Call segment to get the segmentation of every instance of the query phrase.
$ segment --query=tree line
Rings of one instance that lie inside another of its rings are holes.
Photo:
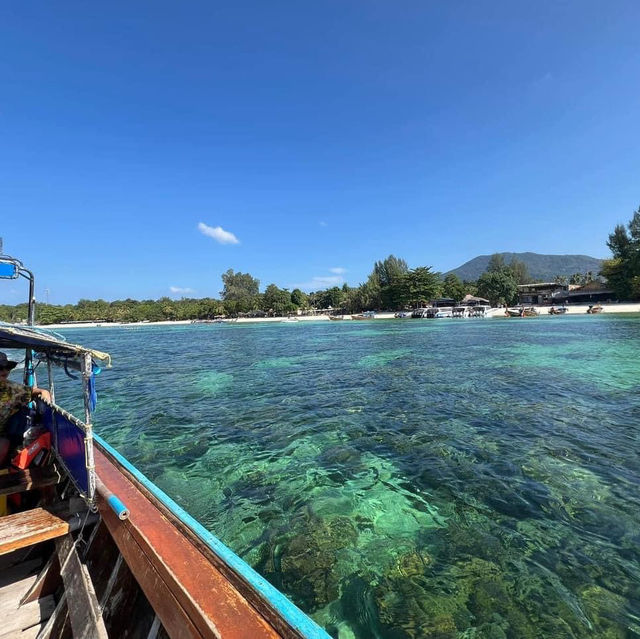
[[[530,277],[525,263],[514,258],[508,265],[501,254],[495,254],[490,258],[486,271],[475,281],[463,281],[451,272],[444,277],[429,266],[421,266],[411,269],[404,259],[392,255],[375,263],[366,281],[353,287],[346,284],[308,293],[296,288],[291,291],[270,283],[261,294],[259,280],[250,274],[228,270],[222,276],[223,289],[219,298],[184,298],[177,300],[166,297],[155,300],[80,300],[76,305],[38,304],[37,321],[41,324],[87,321],[123,322],[212,319],[223,316],[264,315],[279,316],[320,309],[338,313],[355,313],[371,310],[404,310],[425,305],[435,298],[444,297],[459,302],[468,294],[487,299],[494,306],[514,304],[517,300],[517,286],[535,281]],[[640,206],[627,225],[617,225],[606,242],[612,253],[612,258],[604,261],[600,275],[605,277],[619,300],[640,300]],[[27,304],[0,305],[0,321],[19,322],[27,318]],[[591,272],[556,277],[556,282],[563,284],[585,284],[597,277]]]
[[[258,315],[280,316],[319,309],[328,310],[335,313],[353,313],[370,310],[400,310],[425,305],[432,299],[442,296],[459,301],[467,294],[477,294],[504,303],[514,297],[517,283],[527,278],[526,267],[515,260],[507,266],[500,255],[492,256],[487,273],[476,282],[463,282],[453,273],[443,277],[426,265],[410,269],[404,259],[392,255],[376,263],[366,281],[355,287],[346,284],[308,293],[296,288],[291,291],[270,283],[261,294],[259,280],[248,273],[234,272],[231,268],[222,275],[223,288],[219,298],[183,298],[179,300],[163,297],[157,300],[138,300],[130,299],[111,301],[82,299],[76,304],[59,305],[37,304],[37,320],[39,324],[92,321],[123,322],[212,319],[224,316],[230,317]],[[21,322],[27,318],[27,304],[0,305],[0,321]]]

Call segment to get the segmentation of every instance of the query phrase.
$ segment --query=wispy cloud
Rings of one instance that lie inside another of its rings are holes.
[[[197,292],[193,289],[188,287],[184,287],[170,286],[169,289],[172,294],[189,294]]]
[[[346,273],[347,269],[346,269],[342,267],[333,267],[328,270],[332,273],[340,275]]]
[[[325,227],[327,226],[327,222],[323,220],[322,220],[318,222],[321,227]]]
[[[310,281],[293,284],[291,288],[299,288],[304,291],[314,291],[337,286],[341,286],[344,282],[344,278],[338,274],[333,276],[314,276]]]
[[[215,240],[221,244],[238,244],[240,243],[237,237],[232,233],[223,229],[222,226],[212,227],[200,221],[197,228],[202,234]]]

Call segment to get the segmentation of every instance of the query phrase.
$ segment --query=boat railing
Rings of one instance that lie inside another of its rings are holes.
[[[41,419],[43,427],[51,434],[51,447],[57,462],[61,466],[80,494],[93,509],[95,505],[96,479],[93,450],[93,428],[56,404],[38,400],[37,412]]]

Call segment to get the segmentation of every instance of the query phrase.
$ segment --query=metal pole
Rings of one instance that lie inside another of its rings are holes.
[[[95,467],[93,451],[93,440],[91,418],[90,382],[92,374],[92,359],[90,353],[85,353],[82,360],[82,366],[83,390],[85,414],[85,454],[88,479],[88,493],[87,497],[90,503],[94,504],[96,485]]]
[[[29,291],[28,314],[27,324],[32,327],[35,323],[35,279],[33,273],[24,267],[20,266],[19,274],[29,280]],[[35,384],[35,380],[32,361],[33,359],[33,352],[30,348],[25,350],[24,377],[24,384],[32,388]]]
[[[55,405],[55,391],[54,382],[53,369],[50,358],[47,356],[47,369],[48,375],[49,391],[51,398],[51,402]]]

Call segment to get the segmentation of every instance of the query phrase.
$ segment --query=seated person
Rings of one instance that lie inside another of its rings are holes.
[[[17,362],[9,360],[4,352],[0,352],[0,466],[4,465],[9,454],[10,442],[5,435],[8,420],[12,415],[25,406],[34,398],[39,397],[47,401],[51,400],[49,392],[45,390],[36,387],[30,388],[21,384],[13,382],[8,379],[9,373],[17,364]]]

